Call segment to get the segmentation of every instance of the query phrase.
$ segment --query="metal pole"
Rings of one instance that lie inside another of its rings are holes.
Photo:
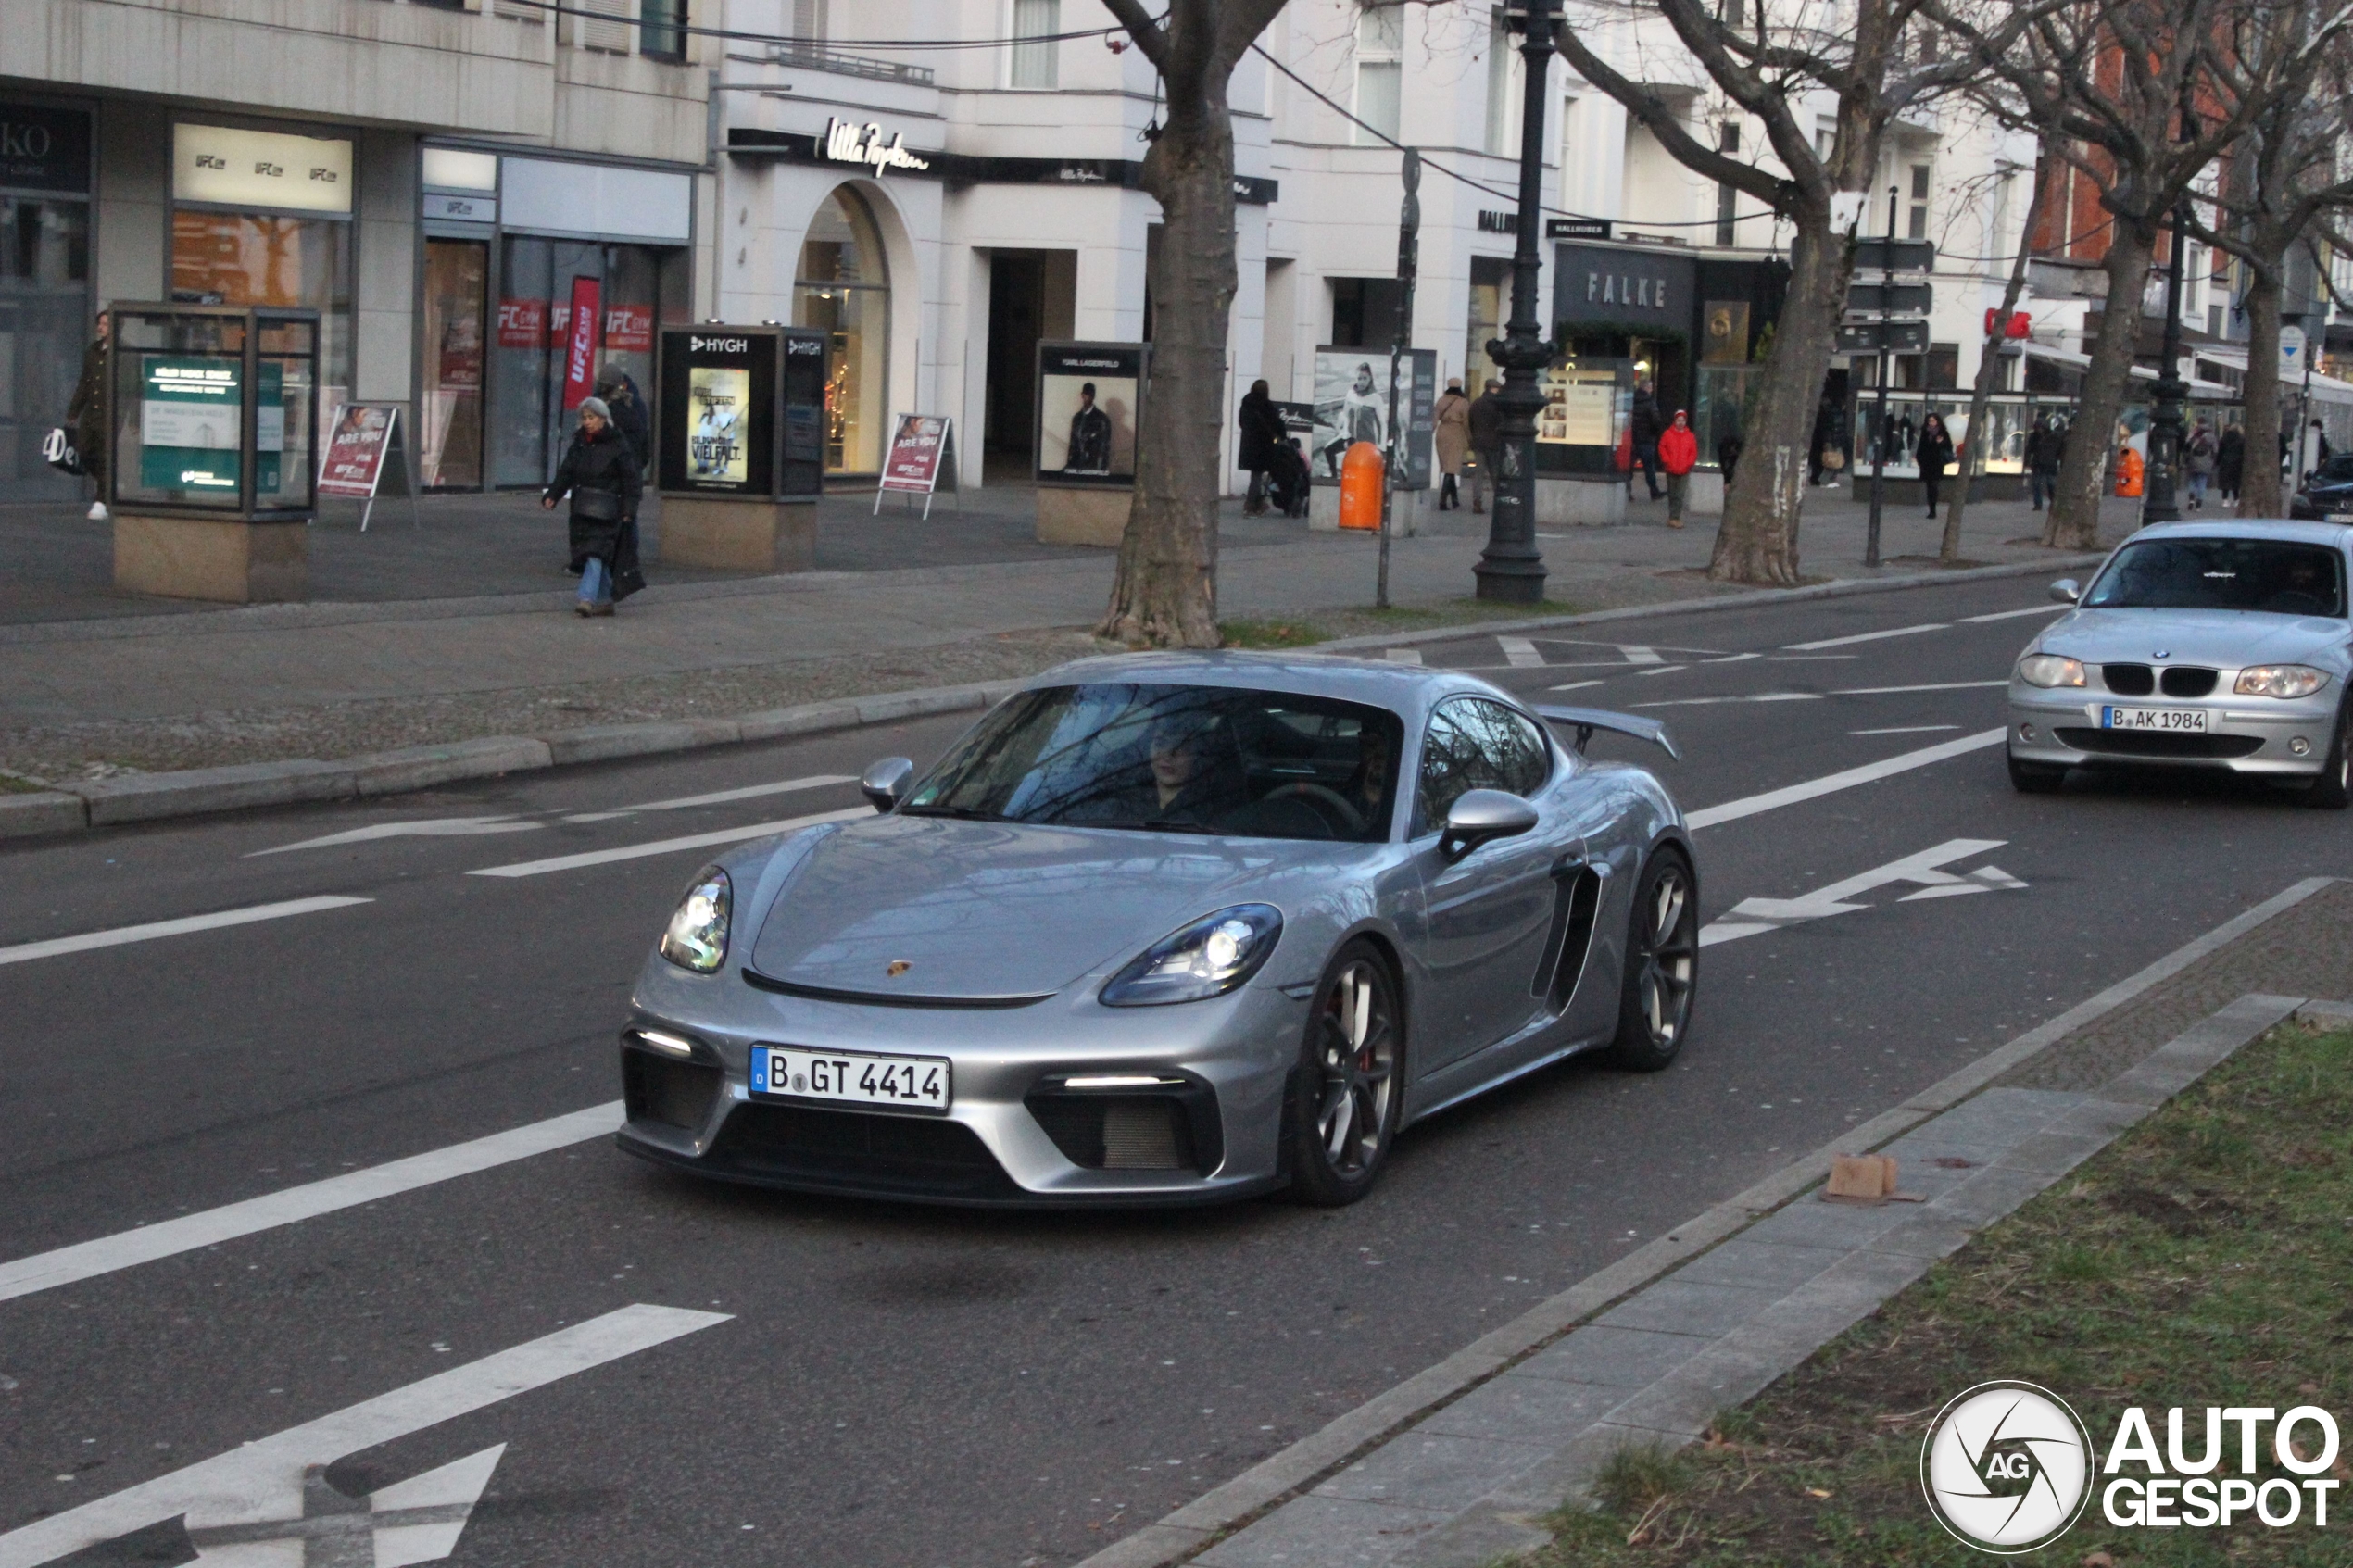
[[[2186,430],[2186,400],[2190,390],[2178,372],[2182,350],[2181,298],[2183,285],[2185,240],[2192,210],[2186,189],[2175,204],[2169,242],[2166,300],[2158,376],[2154,388],[2156,402],[2148,435],[2148,458],[2145,470],[2142,526],[2181,520],[2177,493],[2180,455]],[[2185,77],[2179,137],[2185,142],[2195,138],[2195,126]],[[2264,372],[2276,376],[2276,365]]]
[[[1884,470],[1888,431],[1888,384],[1890,378],[1890,358],[1887,345],[1890,296],[1894,275],[1894,258],[1899,205],[1899,187],[1890,185],[1890,211],[1882,271],[1882,292],[1880,303],[1876,384],[1874,449],[1864,565],[1875,568],[1880,566]]]
[[[1406,451],[1400,437],[1399,397],[1400,363],[1409,344],[1417,260],[1419,156],[1416,148],[1403,148],[1401,169],[1403,195],[1397,270],[1398,296],[1394,313],[1390,372],[1377,585],[1376,608],[1390,608],[1390,568],[1393,497],[1400,487],[1401,465]]]
[[[1488,344],[1489,355],[1502,367],[1500,458],[1489,542],[1474,570],[1479,600],[1532,604],[1542,600],[1546,573],[1535,538],[1536,481],[1534,463],[1536,417],[1543,403],[1538,373],[1550,363],[1554,347],[1542,340],[1538,311],[1539,260],[1537,239],[1541,220],[1542,142],[1557,0],[1525,0],[1525,36],[1521,48],[1525,84],[1512,310],[1504,338]]]

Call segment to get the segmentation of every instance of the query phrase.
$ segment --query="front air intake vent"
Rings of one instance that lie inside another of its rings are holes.
[[[2186,698],[2203,697],[2214,691],[2219,676],[2215,670],[2196,667],[2169,667],[2161,672],[2161,688],[2167,696]]]
[[[2153,672],[2148,665],[2111,663],[2101,666],[2104,682],[2108,690],[2117,695],[2136,696],[2150,695],[2155,688]]]
[[[1204,1085],[1180,1082],[1152,1092],[1112,1092],[1068,1088],[1064,1079],[1049,1080],[1026,1097],[1024,1105],[1064,1158],[1082,1169],[1115,1171],[1192,1171],[1210,1175],[1222,1160],[1222,1136],[1214,1093]]]

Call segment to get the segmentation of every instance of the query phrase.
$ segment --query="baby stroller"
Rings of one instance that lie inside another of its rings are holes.
[[[1266,495],[1271,504],[1286,518],[1304,518],[1309,512],[1310,470],[1296,437],[1289,437],[1274,448],[1274,460],[1267,469]]]

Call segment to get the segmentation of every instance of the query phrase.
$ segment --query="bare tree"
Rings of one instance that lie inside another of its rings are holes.
[[[2213,68],[2218,55],[2249,42],[2231,35],[2239,0],[2072,0],[2039,14],[2021,37],[2014,32],[2014,0],[1922,0],[1923,7],[1957,38],[1997,83],[2020,122],[2039,132],[2045,145],[2096,187],[2108,220],[2105,257],[2106,300],[2044,538],[2045,545],[2079,549],[2095,547],[2108,451],[2141,332],[2144,295],[2158,233],[2203,170],[2240,136],[2263,101],[2259,94],[2235,94]]]
[[[1225,357],[1230,307],[1238,287],[1234,206],[1234,145],[1227,93],[1235,65],[1281,9],[1284,0],[1169,0],[1157,19],[1142,0],[1102,0],[1160,75],[1167,106],[1165,121],[1142,161],[1139,184],[1163,208],[1162,242],[1151,282],[1154,323],[1150,394],[1151,428],[1138,443],[1136,488],[1101,635],[1126,642],[1207,648],[1218,644],[1215,582]]]
[[[2029,200],[2001,304],[1986,334],[1974,381],[1959,473],[1953,498],[1947,506],[1939,555],[1940,563],[1958,563],[1963,522],[1972,479],[1983,470],[1988,453],[1985,431],[1993,385],[2003,361],[1998,351],[2023,291],[2037,223],[2047,194],[2052,159],[2045,154],[2038,154]]]
[[[1855,0],[1852,11],[1783,0],[1718,8],[1706,0],[1641,0],[1623,10],[1604,10],[1588,1],[1585,19],[1564,28],[1560,51],[1580,76],[1623,105],[1684,167],[1762,202],[1792,225],[1791,276],[1711,558],[1709,576],[1720,580],[1786,584],[1799,580],[1798,523],[1811,432],[1853,267],[1853,220],[1834,221],[1840,195],[1865,193],[1873,182],[1886,129],[1899,114],[1978,75],[1981,68],[1969,56],[1938,56],[1914,22],[1928,0]],[[1709,146],[1686,124],[1678,102],[1697,81],[1653,83],[1619,70],[1584,36],[1653,13],[1664,19],[1705,81],[1743,113],[1760,121],[1776,169]],[[1991,23],[1988,41],[2020,35],[2045,0],[2017,0],[2007,19]],[[1827,150],[1817,148],[1809,100],[1822,92],[1835,98],[1835,128]]]

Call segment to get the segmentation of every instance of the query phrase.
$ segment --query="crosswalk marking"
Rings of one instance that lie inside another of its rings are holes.
[[[1541,667],[1545,661],[1532,641],[1523,637],[1499,636],[1495,640],[1508,665],[1514,668]]]
[[[1425,658],[1419,650],[1409,647],[1391,647],[1384,650],[1384,659],[1390,662],[1407,665],[1422,665]]]
[[[373,900],[359,897],[320,896],[27,943],[0,948],[0,966],[89,950],[365,904]]]

